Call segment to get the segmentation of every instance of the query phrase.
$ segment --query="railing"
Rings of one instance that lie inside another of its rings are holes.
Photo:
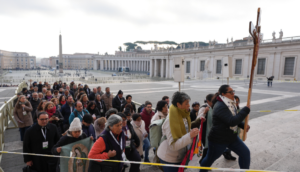
[[[7,101],[0,107],[0,151],[4,151],[4,134],[6,129],[17,128],[18,126],[14,119],[13,114],[14,107],[13,106],[13,101],[17,98],[16,94],[22,90],[25,86],[27,89],[27,86],[25,82],[21,82],[18,87],[15,91],[15,95],[12,97]],[[9,127],[9,125],[12,121],[13,124],[14,125]],[[0,161],[1,163],[2,155],[2,154],[0,154]],[[0,171],[3,172],[2,168],[0,166]]]

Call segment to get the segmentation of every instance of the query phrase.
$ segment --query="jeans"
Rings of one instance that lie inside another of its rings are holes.
[[[272,81],[268,81],[268,87],[271,86],[272,88]]]
[[[177,167],[172,167],[162,166],[164,172],[178,172],[179,168]],[[163,164],[168,164],[179,165],[182,163],[171,163],[164,161],[161,159],[160,158],[160,162]]]
[[[150,142],[148,138],[145,138],[143,141],[143,150],[145,151],[145,155],[144,159],[145,161],[149,161],[149,156]]]
[[[24,136],[27,129],[31,127],[29,126],[21,128],[19,128],[19,129],[21,140],[22,142],[24,137]]]
[[[215,160],[219,158],[227,147],[237,154],[239,156],[239,160],[238,160],[240,168],[243,169],[249,169],[250,165],[250,151],[246,145],[242,142],[240,138],[236,137],[238,138],[232,143],[228,144],[220,144],[209,141],[208,142],[208,150],[207,154],[203,160],[202,161],[201,166],[204,167],[211,167],[211,166]],[[207,170],[200,170],[200,172],[207,172]]]

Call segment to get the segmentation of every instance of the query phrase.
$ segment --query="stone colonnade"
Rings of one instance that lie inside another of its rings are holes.
[[[173,76],[173,60],[171,59],[150,59],[150,77],[155,77],[168,78],[172,78]]]
[[[95,60],[94,63],[94,69],[100,70],[113,71],[117,71],[119,67],[127,67],[131,70],[129,71],[145,72],[149,72],[150,68],[150,61],[148,60]]]

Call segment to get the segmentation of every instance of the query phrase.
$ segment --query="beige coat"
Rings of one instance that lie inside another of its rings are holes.
[[[188,150],[187,151],[187,147],[190,143],[191,145],[193,140],[190,136],[190,133],[188,133],[183,136],[175,142],[172,144],[171,144],[173,141],[172,133],[171,133],[169,117],[168,115],[163,125],[162,126],[162,130],[163,136],[165,136],[168,138],[162,142],[159,147],[157,152],[157,156],[164,161],[171,163],[181,163],[184,157]]]
[[[131,125],[132,125],[134,130],[138,137],[140,141],[140,144],[138,148],[137,147],[137,151],[138,151],[140,155],[143,155],[143,141],[145,137],[144,136],[147,132],[145,128],[145,124],[143,120],[142,121],[141,127],[135,126],[137,125],[133,122],[135,121],[131,121]]]
[[[110,94],[110,98],[109,96],[108,98],[106,94],[103,94],[101,97],[101,98],[104,102],[107,110],[111,109],[112,107],[113,109],[112,102],[113,98],[114,98],[112,94]]]
[[[33,124],[33,120],[31,112],[33,110],[31,105],[29,101],[27,101],[25,105],[24,110],[26,113],[24,116],[23,112],[23,108],[22,106],[17,104],[14,109],[13,113],[14,117],[16,120],[18,124],[19,129],[20,128],[23,128],[29,126],[31,126]]]

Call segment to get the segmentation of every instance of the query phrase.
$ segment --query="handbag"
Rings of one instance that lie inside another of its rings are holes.
[[[23,172],[37,172],[37,171],[30,168],[30,166],[25,166],[27,167],[23,167],[22,171],[23,169]]]

